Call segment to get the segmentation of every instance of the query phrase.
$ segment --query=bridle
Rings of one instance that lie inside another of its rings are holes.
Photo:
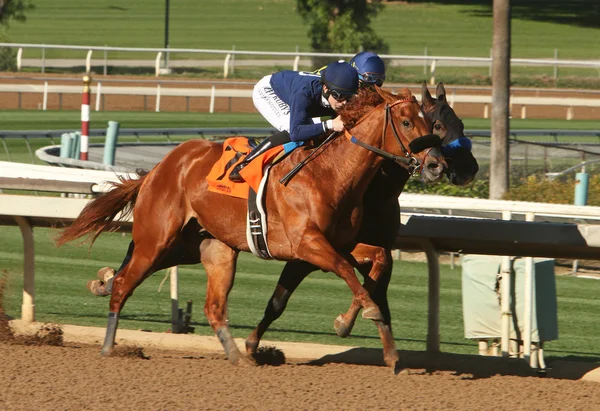
[[[382,134],[382,146],[385,146],[385,139],[388,123],[390,125],[397,142],[405,156],[398,156],[381,149],[365,143],[358,139],[347,130],[344,131],[345,135],[351,142],[377,154],[386,159],[391,160],[407,169],[410,175],[419,174],[424,164],[417,158],[411,152],[402,141],[398,132],[395,124],[391,115],[391,111],[394,106],[406,103],[412,103],[417,104],[419,112],[423,114],[421,107],[415,97],[411,96],[403,99],[397,100],[392,103],[385,103],[384,124]],[[429,147],[424,157],[425,159],[433,147]],[[369,116],[366,114],[363,119]],[[377,109],[377,107],[372,110]]]

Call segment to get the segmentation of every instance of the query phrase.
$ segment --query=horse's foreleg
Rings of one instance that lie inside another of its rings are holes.
[[[265,309],[263,317],[258,325],[247,338],[245,344],[247,353],[250,354],[256,353],[260,340],[272,322],[279,318],[285,309],[288,301],[293,292],[306,276],[317,269],[314,265],[298,260],[287,262],[280,276],[276,288]]]
[[[319,230],[307,228],[303,234],[302,240],[298,248],[298,257],[303,260],[312,264],[326,271],[332,271],[346,282],[353,294],[354,298],[353,302],[363,309],[363,318],[378,321],[382,320],[383,318],[379,309],[369,295],[368,291],[360,284],[351,264],[336,251]]]
[[[228,295],[233,285],[236,267],[238,252],[216,239],[207,239],[200,244],[200,255],[201,261],[205,268],[207,275],[207,288],[204,312],[213,330],[221,343],[230,362],[234,364],[249,362],[238,349],[231,334],[228,324],[227,317],[227,307]]]
[[[391,256],[384,248],[365,244],[359,242],[351,252],[351,260],[358,270],[362,270],[365,264],[370,263],[371,268],[368,274],[364,276],[365,280],[363,286],[367,290],[371,296],[382,274],[391,264]],[[350,307],[347,312],[338,316],[334,322],[334,327],[337,335],[343,338],[347,337],[350,333],[354,325],[356,319],[362,307],[354,298]]]

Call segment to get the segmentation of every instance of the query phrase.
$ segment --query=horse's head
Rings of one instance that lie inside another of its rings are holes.
[[[384,98],[389,118],[389,127],[395,138],[385,139],[382,144],[392,150],[393,144],[400,145],[406,157],[413,157],[418,160],[422,177],[427,181],[433,182],[439,180],[443,175],[447,167],[441,148],[441,140],[439,136],[432,134],[429,126],[416,99],[408,89],[404,88],[400,94],[396,95],[377,88],[377,92]],[[408,142],[407,146],[401,145],[402,137]]]
[[[446,168],[446,164],[440,149],[441,140],[438,136],[430,134],[428,125],[418,103],[407,88],[399,96],[382,90],[376,87],[360,89],[358,95],[346,104],[340,112],[347,130],[357,133],[356,139],[351,133],[346,133],[348,137],[355,142],[387,159],[395,162],[412,173],[420,171],[425,180],[432,182],[441,179]],[[366,146],[360,138],[368,136],[378,147]]]
[[[447,102],[445,89],[442,82],[439,83],[436,89],[436,94],[437,98],[433,98],[430,94],[425,81],[422,86],[422,110],[428,122],[432,127],[431,131],[442,139],[442,151],[447,162],[448,166],[446,173],[451,183],[457,185],[464,185],[473,181],[479,169],[478,164],[471,151],[471,142],[464,134],[464,125]]]

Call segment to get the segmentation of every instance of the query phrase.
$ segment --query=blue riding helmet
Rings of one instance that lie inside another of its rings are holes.
[[[369,84],[373,84],[381,87],[386,78],[385,73],[385,65],[382,59],[376,54],[372,52],[366,51],[356,54],[350,61],[350,63],[358,73],[359,79],[364,82]]]
[[[349,99],[358,92],[359,81],[357,72],[350,64],[342,61],[329,63],[322,72],[321,77],[321,82],[328,87],[328,93],[332,95],[336,100],[341,101]]]

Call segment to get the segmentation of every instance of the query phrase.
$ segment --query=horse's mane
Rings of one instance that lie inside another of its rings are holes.
[[[346,129],[350,129],[355,126],[360,119],[375,107],[381,104],[385,101],[384,97],[374,88],[370,87],[364,87],[359,89],[358,94],[352,99],[347,102],[338,112],[342,116],[344,123]],[[396,100],[410,97],[410,92],[407,90],[403,90],[402,94],[395,95],[381,91],[394,97],[394,100]]]

